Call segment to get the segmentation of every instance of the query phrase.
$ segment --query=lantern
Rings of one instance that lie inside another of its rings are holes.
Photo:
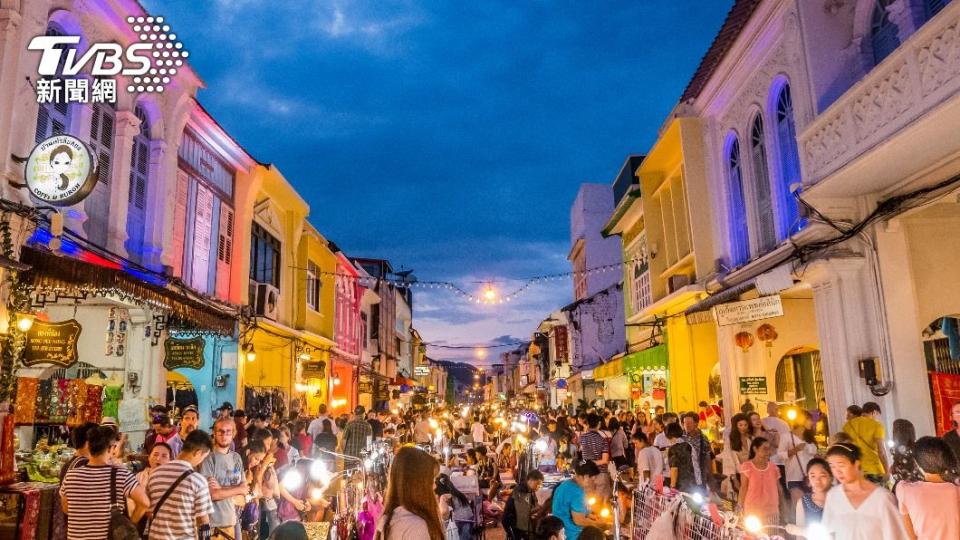
[[[742,331],[735,335],[735,342],[738,347],[745,353],[751,348],[754,343],[754,337],[750,332]]]
[[[766,323],[760,326],[759,326],[756,333],[758,338],[762,341],[764,341],[767,347],[773,347],[773,342],[777,339],[778,335],[774,327],[770,323]]]

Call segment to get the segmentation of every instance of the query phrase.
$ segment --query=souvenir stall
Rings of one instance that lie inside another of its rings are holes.
[[[14,379],[1,388],[12,403],[12,413],[0,418],[0,493],[0,539],[15,530],[16,537],[49,538],[55,525],[51,523],[52,509],[60,467],[73,453],[66,443],[71,429],[84,423],[113,421],[127,438],[126,452],[133,454],[139,450],[148,427],[147,414],[150,405],[163,402],[166,378],[162,339],[170,328],[186,328],[196,332],[232,334],[236,321],[228,306],[217,305],[166,284],[153,274],[136,275],[127,270],[125,261],[96,254],[71,244],[56,254],[36,244],[22,248],[20,261],[25,268],[14,277],[6,308],[19,322],[8,330],[4,361],[17,367]]]

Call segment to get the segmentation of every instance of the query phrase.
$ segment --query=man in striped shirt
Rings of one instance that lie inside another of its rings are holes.
[[[214,512],[207,480],[194,470],[212,452],[213,442],[209,434],[200,430],[194,430],[186,437],[177,459],[158,467],[150,476],[146,489],[151,502],[151,509],[154,513],[149,529],[148,536],[149,540],[192,540],[198,538],[209,538],[210,524],[209,516]],[[180,478],[186,473],[190,473],[180,481],[160,505],[161,499]]]
[[[597,495],[604,501],[609,499],[612,493],[612,485],[610,476],[607,471],[610,460],[610,445],[607,439],[599,432],[600,418],[596,413],[588,413],[586,420],[588,431],[580,435],[580,447],[583,460],[593,462],[598,468],[600,473],[594,477],[594,484]]]
[[[136,477],[125,468],[112,466],[109,461],[113,448],[119,441],[118,433],[111,427],[99,426],[88,430],[86,434],[90,456],[87,464],[68,470],[60,487],[61,506],[68,519],[67,540],[102,540],[109,537],[111,500],[122,509],[126,506],[126,498],[132,499],[135,505],[133,515],[136,520],[150,504],[143,487],[138,484]],[[111,498],[112,477],[116,474],[116,487]]]

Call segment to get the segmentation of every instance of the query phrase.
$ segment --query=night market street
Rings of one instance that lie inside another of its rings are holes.
[[[960,14],[960,2],[941,0],[482,1],[402,0],[0,0],[0,489],[0,540],[960,540]]]

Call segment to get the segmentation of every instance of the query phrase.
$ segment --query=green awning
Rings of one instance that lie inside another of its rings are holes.
[[[665,344],[661,344],[644,350],[629,354],[623,357],[623,363],[624,371],[630,372],[666,370],[668,366],[668,359],[667,348]]]

